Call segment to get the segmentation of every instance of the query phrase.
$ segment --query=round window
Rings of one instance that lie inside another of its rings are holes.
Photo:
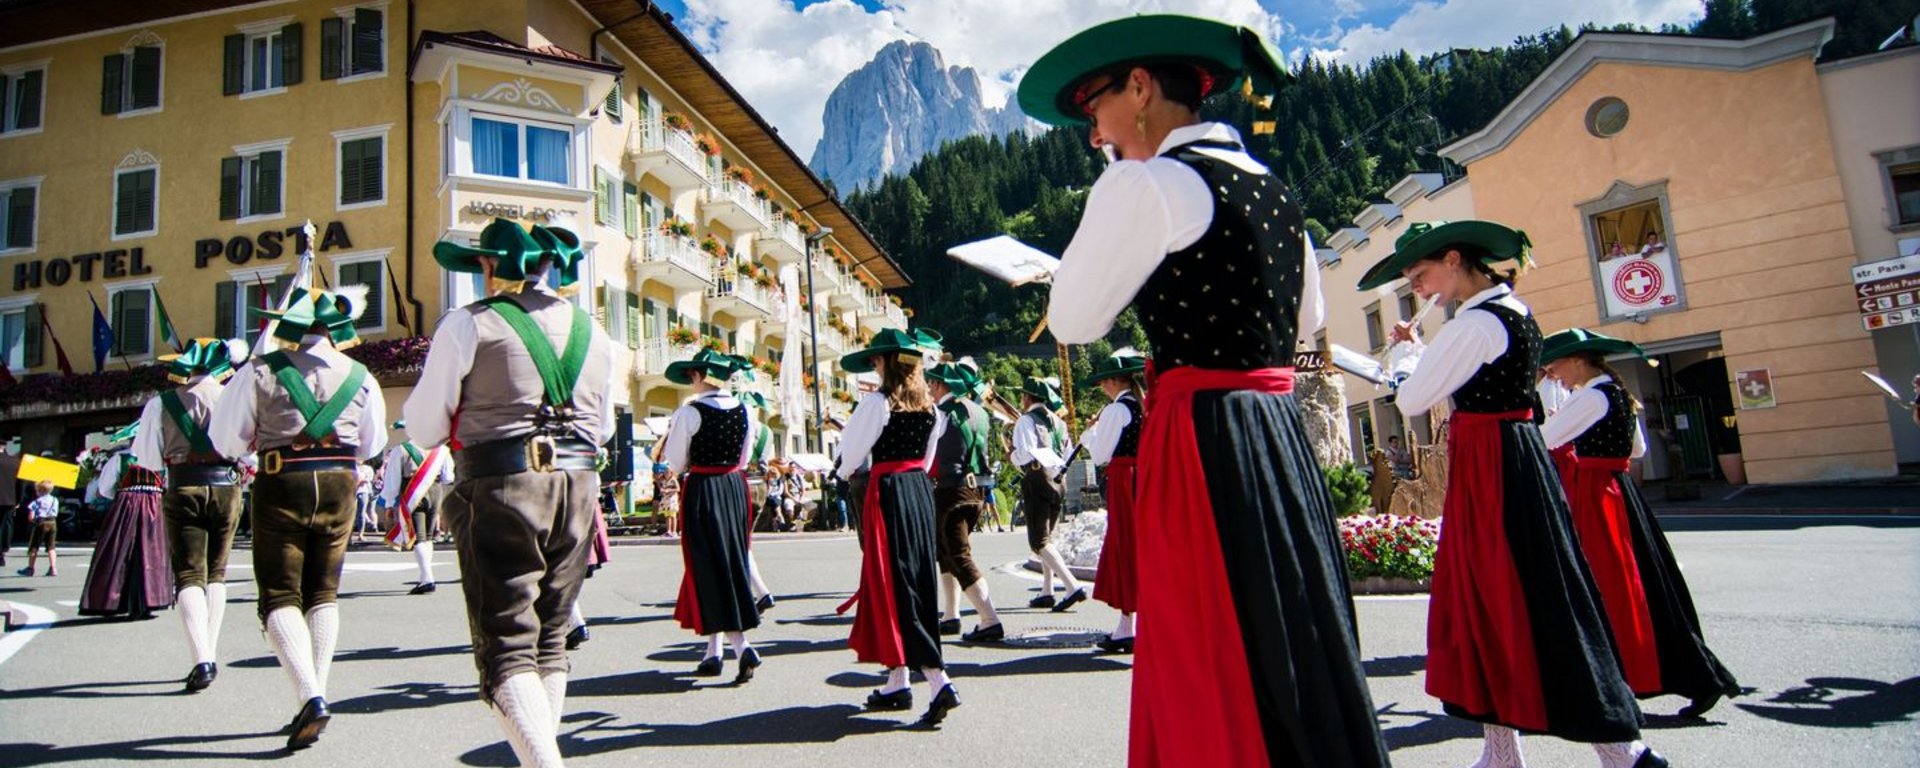
[[[1606,97],[1596,101],[1589,109],[1586,116],[1586,127],[1595,137],[1608,138],[1619,133],[1627,125],[1629,117],[1628,107],[1620,98]]]

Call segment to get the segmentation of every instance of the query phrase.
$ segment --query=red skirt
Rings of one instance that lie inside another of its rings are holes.
[[[1137,511],[1135,507],[1137,459],[1130,457],[1119,457],[1112,460],[1106,467],[1107,526],[1092,596],[1125,613],[1137,613],[1138,593],[1138,578],[1136,548]]]
[[[1631,460],[1623,458],[1574,458],[1561,476],[1569,499],[1573,521],[1583,553],[1605,608],[1629,686],[1639,695],[1652,695],[1662,691],[1659,654],[1647,599],[1636,560],[1628,509],[1615,476],[1627,470]]]

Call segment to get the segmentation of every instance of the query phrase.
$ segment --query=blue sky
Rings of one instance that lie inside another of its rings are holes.
[[[1277,0],[659,0],[660,7],[674,15],[677,24],[803,157],[810,157],[821,131],[821,115],[828,96],[846,74],[868,62],[883,45],[898,39],[922,40],[940,49],[948,65],[975,68],[990,99],[1004,100],[1032,60],[1070,34],[1106,20],[1141,12],[1184,12],[1260,28],[1291,61],[1307,56],[1359,65],[1376,56],[1404,49],[1420,54],[1460,47],[1491,47],[1558,25],[1635,23],[1650,27],[1696,19],[1701,13],[1701,0],[1326,0],[1282,3]]]

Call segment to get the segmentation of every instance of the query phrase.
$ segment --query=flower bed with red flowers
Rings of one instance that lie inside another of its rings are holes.
[[[1431,578],[1440,528],[1438,521],[1391,515],[1346,517],[1338,520],[1350,578],[1358,580],[1373,577],[1392,579],[1423,580]]]
[[[97,373],[63,376],[48,374],[23,377],[14,386],[0,387],[0,408],[29,404],[65,405],[94,402],[104,403],[136,397],[143,399],[168,386],[166,368],[160,365],[148,365],[132,369],[107,369]]]
[[[347,349],[344,354],[360,362],[376,377],[383,377],[414,372],[423,367],[430,343],[429,336],[395,338],[366,342]]]

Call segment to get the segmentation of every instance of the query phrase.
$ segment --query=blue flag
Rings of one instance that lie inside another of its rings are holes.
[[[96,374],[103,369],[105,360],[114,346],[115,342],[114,330],[89,291],[89,298],[93,305],[94,314],[93,327],[93,350]]]

